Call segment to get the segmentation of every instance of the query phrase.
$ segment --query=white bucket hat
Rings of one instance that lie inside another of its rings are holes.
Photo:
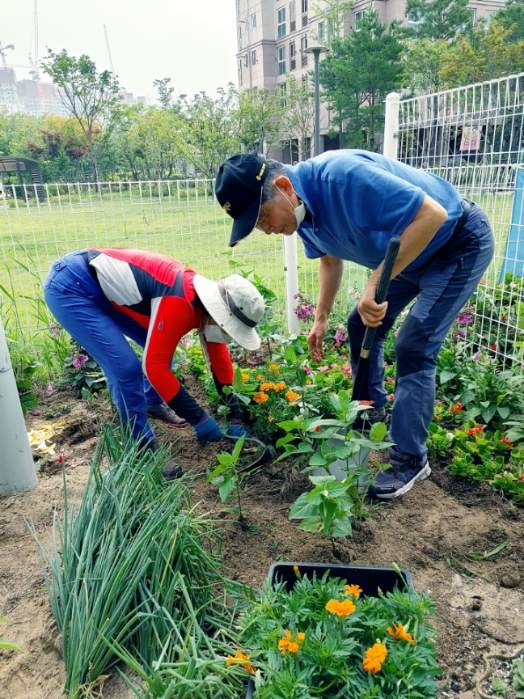
[[[215,322],[237,343],[248,350],[257,350],[261,343],[261,339],[255,330],[255,325],[263,318],[265,307],[263,297],[253,283],[238,274],[232,274],[219,281],[214,281],[196,273],[193,280],[195,290],[206,310]]]

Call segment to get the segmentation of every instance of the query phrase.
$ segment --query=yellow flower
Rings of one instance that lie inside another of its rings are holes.
[[[268,422],[273,422],[274,420],[275,419],[273,415],[269,414],[267,417]]]
[[[388,634],[395,640],[402,640],[406,641],[412,645],[416,645],[416,641],[411,634],[412,633],[407,632],[402,624],[394,624],[393,627],[388,627],[387,630]]]
[[[244,371],[242,371],[241,374],[242,381],[247,382],[249,379],[249,373]]]
[[[306,378],[306,385],[312,385],[313,382],[312,381],[309,377],[307,380]]]
[[[280,382],[276,382],[273,386],[273,389],[278,392],[279,392],[285,389],[286,387],[286,383],[283,381],[278,381]]]
[[[280,375],[280,370],[277,364],[273,363],[269,363],[268,368],[272,373],[276,375]]]
[[[266,403],[269,398],[269,397],[266,393],[262,392],[258,392],[253,395],[253,401],[259,404]]]
[[[342,618],[350,615],[354,613],[356,609],[355,605],[352,601],[348,599],[341,601],[335,599],[331,599],[326,603],[325,608],[329,613],[334,614]]]
[[[298,565],[294,564],[296,565],[293,565],[293,569],[295,576],[300,578],[301,577],[301,573]]]
[[[346,595],[349,595],[357,599],[359,598],[363,590],[362,589],[359,585],[355,584],[350,584],[352,585],[346,585],[344,591]]]
[[[226,666],[241,665],[246,671],[252,674],[255,674],[255,670],[253,666],[249,661],[250,657],[249,654],[244,653],[241,649],[237,649],[235,656],[228,655],[226,659]]]
[[[283,637],[279,639],[278,644],[279,649],[284,656],[287,652],[295,654],[299,651],[305,639],[305,632],[298,632],[294,639],[292,633],[289,629],[285,629]]]
[[[300,399],[300,394],[290,389],[285,394],[285,398],[289,401],[287,402],[291,403],[295,402]]]
[[[271,382],[265,382],[260,384],[260,391],[265,392],[269,391],[274,389],[274,384]]]
[[[264,375],[260,374],[259,374],[255,377],[257,381],[264,381],[265,377]]]
[[[376,643],[365,651],[362,665],[364,670],[372,674],[375,674],[380,671],[384,663],[388,653],[386,646],[382,643],[378,641]]]

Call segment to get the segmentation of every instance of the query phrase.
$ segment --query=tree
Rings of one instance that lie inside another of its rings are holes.
[[[327,37],[316,37],[321,43],[330,44],[334,39],[341,38],[344,34],[344,29],[354,3],[353,0],[323,0],[322,5],[314,12],[322,19],[326,21],[327,25]]]
[[[511,33],[508,40],[515,41],[522,41],[524,38],[524,5],[521,0],[507,0],[506,5],[495,14],[494,18],[501,23],[504,29],[509,29]]]
[[[183,158],[194,166],[196,170],[204,176],[210,178],[214,177],[221,162],[229,156],[240,150],[240,144],[238,126],[238,94],[233,84],[229,82],[228,89],[220,88],[218,92],[218,99],[213,99],[204,92],[198,93],[190,99],[182,95],[178,102],[181,118],[181,127],[173,135],[178,151]]]
[[[443,88],[443,78],[441,74],[443,58],[449,47],[448,42],[442,39],[430,39],[425,37],[418,39],[406,39],[404,43],[405,49],[404,67],[405,85],[417,93],[430,93],[438,91]]]
[[[380,22],[376,11],[368,10],[364,14],[356,29],[343,39],[334,40],[330,51],[320,65],[320,79],[326,100],[334,112],[340,131],[347,121],[348,144],[355,147],[366,147],[372,150],[376,147],[375,139],[378,130],[381,130],[384,112],[384,101],[387,93],[399,86],[402,74],[401,58],[403,50],[397,23],[392,23],[387,27]]]
[[[287,83],[287,88],[286,103],[287,107],[286,120],[287,128],[291,137],[297,139],[298,145],[298,159],[299,161],[309,157],[306,146],[307,139],[311,137],[314,123],[314,102],[311,89],[301,81],[297,80],[295,76],[291,76]]]
[[[102,125],[110,118],[112,111],[119,101],[119,93],[120,87],[117,79],[111,72],[106,70],[98,73],[95,63],[85,54],[79,57],[69,56],[66,50],[56,53],[48,49],[47,57],[42,62],[42,68],[51,78],[58,87],[62,102],[67,110],[78,122],[86,139],[89,153],[93,160],[95,179],[99,179],[98,174],[97,157],[95,149],[96,141],[102,132]]]
[[[466,27],[472,25],[472,15],[468,0],[407,0],[406,16],[412,24],[409,33],[416,38],[445,39],[452,39]]]
[[[278,140],[282,122],[285,112],[285,106],[276,94],[272,94],[266,89],[254,89],[256,90],[242,92],[239,97],[238,117],[239,138],[242,145],[247,150],[255,150],[266,154]]]
[[[158,93],[158,99],[163,109],[170,109],[173,105],[173,99],[174,89],[171,84],[171,78],[167,77],[160,79],[155,79],[153,83],[157,89]]]
[[[494,18],[488,25],[484,22],[478,22],[470,36],[464,36],[460,38],[445,51],[442,56],[440,74],[443,86],[449,88],[476,82],[484,81],[519,72],[522,67],[522,56],[524,52],[524,40],[512,41],[512,28],[505,28],[501,22]]]

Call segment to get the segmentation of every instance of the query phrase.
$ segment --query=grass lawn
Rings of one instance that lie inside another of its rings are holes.
[[[268,236],[256,232],[234,249],[228,247],[230,223],[211,196],[202,188],[159,192],[145,185],[125,189],[114,183],[110,189],[106,184],[100,194],[91,186],[62,188],[59,194],[51,197],[39,206],[32,200],[28,203],[9,199],[7,206],[0,205],[0,282],[16,300],[17,311],[23,327],[34,327],[30,299],[41,296],[40,284],[45,278],[51,261],[63,254],[87,246],[135,247],[169,254],[211,278],[218,278],[238,269],[244,271],[255,270],[275,292],[279,299],[274,309],[280,317],[285,318],[285,265],[282,237]],[[494,193],[475,198],[486,209],[494,226],[497,240],[497,252],[488,281],[496,281],[510,222],[512,201],[512,193]],[[317,275],[318,262],[305,260],[302,245],[298,240],[299,288],[306,298],[314,299],[318,288]],[[361,288],[367,276],[366,270],[348,262],[346,266],[347,288]],[[0,300],[9,306],[4,294],[0,291]],[[30,271],[23,270],[16,260],[21,261]]]

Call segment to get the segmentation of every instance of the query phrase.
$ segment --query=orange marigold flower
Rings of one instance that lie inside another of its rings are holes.
[[[352,601],[348,599],[341,601],[335,599],[331,599],[326,603],[325,608],[329,613],[334,614],[342,618],[346,617],[354,613],[356,609],[355,605]]]
[[[258,392],[253,395],[253,401],[259,404],[266,403],[269,398],[269,397],[266,393],[262,392]]]
[[[263,381],[265,380],[265,376],[261,374],[259,374],[255,377],[257,381]]]
[[[359,585],[355,584],[345,585],[344,591],[346,595],[349,595],[355,598],[359,598],[361,594],[363,591],[361,587]]]
[[[285,397],[288,401],[290,403],[295,402],[300,399],[300,394],[290,389],[285,393]]]
[[[365,651],[362,665],[364,670],[372,674],[378,673],[381,669],[384,663],[388,653],[386,646],[378,640],[376,643]]]
[[[416,645],[416,641],[411,634],[412,633],[407,632],[402,624],[394,624],[393,627],[388,627],[387,630],[388,634],[395,640],[402,640],[406,641],[412,645]]]
[[[286,388],[286,384],[284,381],[280,381],[273,384],[273,390],[279,392],[285,389]]]
[[[289,629],[285,629],[283,637],[279,639],[278,644],[279,649],[284,656],[287,652],[292,653],[297,653],[300,649],[305,638],[305,633],[301,632],[297,633],[294,639],[292,633]]]
[[[249,373],[244,371],[242,371],[241,374],[242,381],[247,382],[249,379]]]
[[[235,656],[228,655],[226,659],[226,666],[241,665],[248,673],[255,674],[255,669],[249,661],[250,657],[249,654],[244,653],[241,649],[237,649]]]
[[[265,392],[269,391],[274,389],[274,384],[271,382],[264,382],[260,384],[260,391]]]

